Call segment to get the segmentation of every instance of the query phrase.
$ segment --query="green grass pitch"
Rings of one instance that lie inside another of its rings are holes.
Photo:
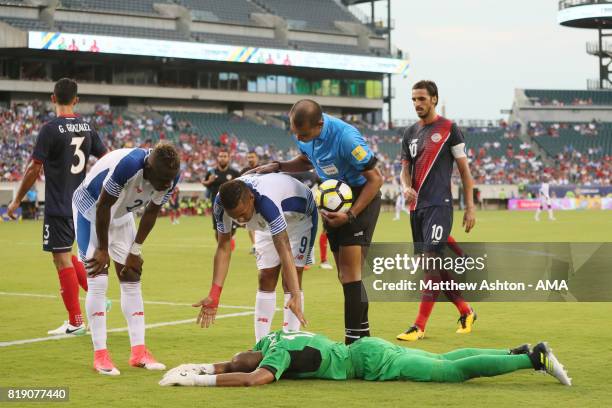
[[[482,303],[473,305],[480,316],[472,334],[463,337],[454,333],[457,316],[452,304],[440,303],[435,308],[428,326],[427,338],[415,345],[428,351],[441,352],[460,347],[508,347],[547,339],[574,379],[574,387],[563,387],[552,378],[529,371],[453,385],[403,382],[371,383],[356,380],[346,382],[285,380],[265,387],[248,389],[163,388],[156,385],[162,374],[128,367],[129,345],[127,332],[110,333],[107,344],[122,375],[113,379],[92,371],[92,348],[89,336],[0,347],[0,386],[70,386],[70,405],[89,406],[146,406],[166,407],[189,406],[337,406],[446,406],[495,407],[516,406],[603,407],[612,405],[612,303]],[[0,223],[0,311],[0,342],[43,337],[66,318],[58,292],[59,285],[49,255],[41,251],[41,222]],[[197,311],[188,305],[207,294],[211,278],[214,243],[209,218],[183,218],[179,226],[171,226],[167,218],[161,219],[144,246],[143,288],[145,301],[166,301],[185,305],[146,304],[147,324],[177,321],[194,318]],[[539,223],[533,222],[533,213],[492,211],[477,213],[477,226],[469,236],[460,231],[462,213],[455,212],[454,235],[458,241],[610,241],[612,228],[612,211],[557,212],[557,222],[547,222],[545,213]],[[237,351],[249,348],[253,342],[252,314],[218,319],[212,329],[202,329],[190,323],[151,328],[147,332],[147,344],[158,359],[170,367],[186,362],[212,362],[229,358]],[[324,271],[315,266],[304,274],[307,330],[325,334],[334,339],[343,340],[343,309],[342,291],[334,271]],[[253,307],[257,274],[245,230],[239,230],[231,270],[223,293],[222,304]],[[370,307],[370,320],[374,335],[391,340],[411,323],[417,310],[417,303],[373,303]],[[405,214],[400,222],[392,222],[392,213],[382,213],[376,230],[375,241],[409,241],[409,223]],[[116,300],[109,315],[108,328],[122,328],[126,325]],[[109,287],[109,297],[115,301],[119,296],[118,280],[113,275]],[[245,313],[248,309],[221,308],[219,314]],[[278,311],[272,326],[277,327],[283,312]],[[15,293],[49,295],[45,297],[19,296]]]

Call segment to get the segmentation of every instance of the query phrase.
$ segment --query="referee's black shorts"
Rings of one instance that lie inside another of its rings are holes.
[[[352,246],[356,245],[360,246],[369,247],[374,233],[381,207],[381,193],[379,192],[361,213],[357,215],[355,221],[350,224],[345,224],[337,228],[333,228],[323,225],[327,232],[329,244],[332,252],[338,252],[340,246]],[[354,202],[363,190],[363,186],[359,187],[352,187]]]

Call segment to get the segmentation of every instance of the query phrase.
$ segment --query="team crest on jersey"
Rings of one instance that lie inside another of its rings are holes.
[[[226,176],[226,180],[231,180],[232,179],[232,175],[231,174],[227,174]]]
[[[432,142],[437,143],[442,139],[442,137],[440,133],[436,133],[431,136],[431,138]]]

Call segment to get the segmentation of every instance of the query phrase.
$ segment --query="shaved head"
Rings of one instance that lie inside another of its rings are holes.
[[[302,99],[294,104],[289,113],[291,129],[298,139],[303,142],[307,142],[319,136],[323,126],[323,115],[321,106],[316,101],[308,99]]]
[[[290,111],[289,115],[294,124],[297,128],[301,128],[305,126],[316,126],[322,119],[322,110],[320,105],[316,101],[308,99],[302,99],[294,104]]]

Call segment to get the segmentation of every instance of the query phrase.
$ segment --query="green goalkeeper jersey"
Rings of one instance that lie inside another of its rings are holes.
[[[334,342],[322,335],[301,331],[290,332],[286,333],[281,330],[277,330],[264,337],[254,346],[253,350],[263,352],[263,359],[258,367],[272,371],[277,381],[281,378],[312,378],[342,380],[352,377],[352,366],[348,347],[342,343]]]

